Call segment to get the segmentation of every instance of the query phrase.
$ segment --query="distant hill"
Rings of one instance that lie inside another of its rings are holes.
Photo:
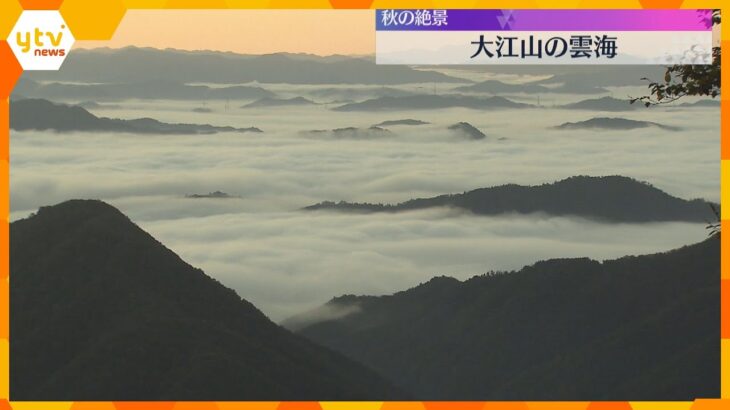
[[[380,123],[374,125],[374,127],[380,127],[397,126],[402,125],[409,126],[426,125],[431,123],[423,121],[412,119],[402,119],[400,120],[387,120]]]
[[[490,97],[486,98],[452,95],[414,95],[416,96],[396,97],[384,97],[372,99],[361,102],[346,104],[332,109],[336,111],[374,111],[407,110],[437,109],[461,107],[462,108],[479,109],[502,108],[523,108],[532,107],[529,104],[517,103],[502,97]]]
[[[103,108],[104,106],[94,101],[85,101],[74,104],[85,109],[94,109]],[[20,98],[16,100],[14,101],[17,101],[26,99],[28,98]]]
[[[611,111],[615,112],[626,111],[632,111],[641,108],[642,105],[630,104],[629,100],[622,100],[607,96],[605,97],[584,100],[574,103],[567,104],[560,107],[560,108],[573,109],[599,111]]]
[[[576,94],[602,94],[611,92],[608,89],[591,84],[586,84],[579,82],[567,82],[558,86],[554,87],[553,86],[549,87],[549,93]]]
[[[392,131],[376,126],[372,126],[367,128],[349,127],[340,128],[328,130],[317,130],[303,131],[301,134],[312,137],[323,137],[339,139],[367,139],[389,137],[393,135]]]
[[[486,138],[486,135],[481,131],[472,125],[467,122],[459,122],[448,127],[449,130],[453,131],[460,136],[465,138],[469,140],[481,140]]]
[[[261,83],[317,84],[380,84],[384,85],[412,83],[468,83],[469,81],[430,71],[416,70],[406,66],[394,66],[376,65],[373,58],[338,56],[321,57],[313,55],[280,53],[263,55],[244,55],[227,52],[207,51],[186,51],[180,50],[128,47],[120,49],[109,49],[77,50],[69,55],[60,71],[50,74],[39,72],[33,73],[32,78],[42,80],[96,83],[132,83],[164,80],[185,83],[204,83],[241,84],[255,81]]]
[[[69,401],[102,400],[384,400],[408,397],[365,367],[291,333],[273,323],[251,304],[201,271],[189,265],[111,206],[99,201],[74,200],[40,209],[36,215],[11,223],[10,266],[10,331],[12,335],[10,372],[11,396],[14,400]]]
[[[655,79],[662,79],[667,67],[658,65],[648,66],[605,66],[601,67],[595,65],[591,66],[576,66],[569,68],[565,66],[541,67],[525,67],[504,66],[501,70],[511,74],[524,72],[535,75],[541,75],[553,71],[554,75],[548,78],[536,81],[532,84],[552,85],[553,84],[570,85],[584,88],[601,87],[643,86],[647,84],[644,78]],[[490,67],[491,71],[501,69],[497,67]]]
[[[617,176],[592,177],[588,176],[575,176],[554,183],[535,186],[524,186],[513,184],[478,189],[459,194],[444,195],[428,198],[414,199],[394,205],[338,202],[324,202],[304,208],[306,210],[325,210],[367,212],[398,212],[436,207],[451,207],[465,210],[480,215],[496,215],[510,213],[526,214],[539,212],[559,216],[575,216],[614,222],[646,222],[675,221],[708,222],[716,219],[709,203],[699,199],[687,200],[674,197],[648,184],[627,177]]]
[[[190,85],[169,80],[164,80],[101,84],[67,83],[52,82],[48,83],[40,83],[23,77],[16,86],[14,92],[22,93],[28,97],[65,101],[75,101],[87,99],[98,101],[115,101],[129,99],[162,100],[246,100],[274,97],[274,93],[257,86],[242,86],[212,87],[201,85]]]
[[[680,129],[678,127],[668,126],[649,121],[641,121],[622,118],[596,117],[588,120],[577,122],[567,122],[555,127],[558,129],[597,129],[620,130],[628,130],[654,127],[669,131],[676,131]]]
[[[540,93],[546,93],[550,92],[550,89],[541,85],[535,84],[510,84],[495,80],[487,80],[476,84],[455,88],[454,91],[463,92],[480,92],[497,94],[516,93],[525,93],[529,94]]]
[[[344,100],[358,100],[388,96],[393,97],[398,97],[414,95],[414,92],[392,87],[374,87],[335,87],[319,88],[307,91],[306,94],[315,98],[333,100],[331,99]]]
[[[312,101],[302,97],[297,97],[288,99],[268,98],[264,98],[242,106],[241,108],[252,108],[267,107],[290,106],[300,106],[315,105],[316,103]]]
[[[235,198],[235,197],[225,192],[219,191],[216,191],[205,194],[186,194],[185,197],[195,199],[204,199],[208,198],[215,199],[224,199]]]
[[[212,134],[222,132],[250,132],[261,133],[260,129],[254,127],[246,128],[241,128],[214,126],[206,124],[173,124],[165,123],[149,118],[133,119],[129,120],[98,117],[92,114],[82,107],[55,103],[40,99],[29,99],[25,100],[14,100],[10,107],[10,128],[17,131],[30,130],[51,130],[59,132],[85,131],[92,132],[119,132],[145,134]]]
[[[575,83],[569,82],[555,86],[545,86],[538,82],[534,82],[519,84],[511,84],[496,80],[487,80],[476,84],[454,88],[454,91],[462,92],[498,94],[597,94],[608,93],[607,89],[593,85],[587,85],[580,83]]]
[[[681,107],[701,107],[716,108],[720,107],[720,102],[718,98],[718,100],[712,99],[704,99],[689,103],[681,103],[674,106]]]
[[[311,312],[283,322],[311,340],[336,350],[372,368],[412,392],[418,400],[632,400],[691,401],[698,397],[718,397],[720,390],[720,242],[717,235],[698,244],[663,253],[598,262],[586,258],[545,260],[515,272],[493,272],[464,281],[440,276],[411,289],[388,296],[342,296]]]

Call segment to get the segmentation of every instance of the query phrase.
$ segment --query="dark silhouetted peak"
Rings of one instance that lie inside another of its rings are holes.
[[[366,298],[370,298],[372,296],[362,296],[351,294],[346,294],[339,296],[334,297],[326,304],[341,305],[347,305],[359,302]]]
[[[368,369],[338,354],[316,345],[277,326],[251,304],[198,269],[188,264],[110,205],[94,200],[72,200],[57,205],[40,208],[37,214],[10,224],[10,244],[12,361],[10,369],[11,395],[15,400],[336,400],[392,399],[409,397]]]
[[[577,272],[589,272],[594,270],[600,268],[600,262],[587,258],[557,258],[538,262],[533,265],[525,268],[526,271],[530,271],[537,272],[541,274],[565,274]]]
[[[31,214],[28,218],[17,221],[22,223],[22,221],[32,220],[62,218],[68,219],[72,222],[79,222],[83,219],[105,215],[112,215],[119,216],[129,221],[129,220],[123,213],[113,206],[101,200],[93,199],[72,199],[53,205],[39,207],[37,212]]]
[[[433,277],[426,282],[421,284],[413,289],[426,288],[436,287],[455,286],[459,286],[462,282],[455,278],[448,276],[442,275]]]
[[[467,139],[472,140],[479,140],[483,139],[487,136],[481,131],[468,122],[459,122],[448,127],[448,129],[457,132],[461,136]]]
[[[103,201],[92,199],[73,199],[51,206],[41,206],[35,216],[38,218],[61,218],[75,222],[79,222],[83,219],[107,215],[120,217],[129,220],[119,210]]]

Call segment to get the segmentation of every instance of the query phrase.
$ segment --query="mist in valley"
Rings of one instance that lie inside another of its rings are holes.
[[[231,287],[275,321],[309,310],[340,294],[387,294],[406,289],[440,274],[463,279],[492,270],[513,270],[546,258],[586,256],[601,259],[663,251],[702,240],[707,235],[703,224],[685,222],[625,224],[539,214],[526,215],[478,216],[453,209],[435,209],[387,214],[361,214],[300,210],[321,200],[390,203],[511,183],[534,185],[552,182],[576,175],[622,175],[645,181],[675,197],[719,201],[719,108],[685,107],[637,107],[622,113],[563,109],[562,104],[603,96],[625,99],[647,93],[644,86],[609,87],[607,94],[508,95],[509,100],[535,105],[531,108],[479,110],[460,108],[366,112],[332,110],[345,103],[375,98],[383,93],[424,95],[447,94],[462,84],[421,83],[389,86],[386,92],[381,85],[256,84],[283,98],[305,97],[315,105],[241,108],[255,100],[121,100],[88,108],[96,116],[127,119],[150,117],[163,122],[261,128],[262,134],[171,135],[36,131],[11,131],[11,219],[24,218],[41,207],[73,198],[97,198],[111,203],[189,263]],[[630,130],[561,130],[553,128],[564,123],[584,121],[596,117],[616,117],[651,122],[679,129],[675,132],[653,127]],[[416,119],[429,124],[388,126],[383,134],[370,138],[350,138],[309,130],[366,129],[385,120]],[[465,121],[487,135],[483,140],[472,141],[447,127]],[[516,82],[542,78],[533,72],[529,77],[492,74],[487,77]],[[185,198],[190,194],[205,194],[216,191],[226,192],[231,198]]]

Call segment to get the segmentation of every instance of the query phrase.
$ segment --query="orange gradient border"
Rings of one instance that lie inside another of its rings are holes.
[[[689,402],[13,402],[9,401],[9,140],[9,98],[11,90],[22,73],[22,69],[5,41],[0,41],[0,339],[0,410],[231,410],[235,409],[254,410],[534,410],[708,410],[730,409],[730,241],[721,240],[721,398],[699,398]],[[111,38],[127,9],[325,9],[412,8],[573,8],[584,9],[687,8],[720,9],[725,0],[457,0],[0,0],[0,39],[5,39],[23,9],[59,9],[77,40],[107,40]],[[730,204],[730,93],[721,96],[721,203]],[[730,23],[726,22],[721,31],[722,67],[730,67]],[[721,218],[724,232],[730,230],[730,207],[723,205]],[[730,70],[723,70],[721,81],[730,85]]]

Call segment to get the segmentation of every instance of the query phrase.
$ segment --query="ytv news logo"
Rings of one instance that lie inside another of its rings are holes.
[[[24,70],[58,70],[69,52],[75,40],[62,17],[58,11],[41,10],[23,11],[8,38],[8,43]]]

